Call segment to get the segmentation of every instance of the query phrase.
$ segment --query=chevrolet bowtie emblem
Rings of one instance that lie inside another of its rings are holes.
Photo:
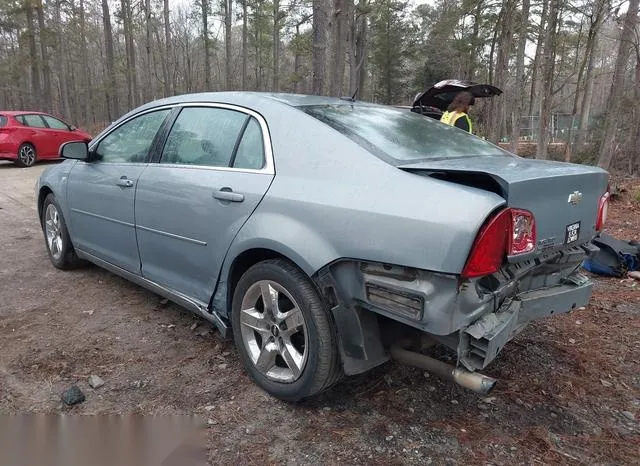
[[[568,203],[572,204],[573,205],[577,205],[583,199],[583,195],[580,191],[575,191],[569,195],[568,199]]]

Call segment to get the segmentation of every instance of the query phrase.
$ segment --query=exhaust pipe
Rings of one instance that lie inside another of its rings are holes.
[[[493,378],[459,368],[425,355],[393,346],[391,349],[391,357],[401,363],[427,370],[444,379],[452,381],[464,387],[477,393],[485,395],[489,394],[494,387],[497,381]]]

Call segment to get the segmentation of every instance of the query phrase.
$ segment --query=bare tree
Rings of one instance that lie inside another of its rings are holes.
[[[232,54],[232,24],[233,4],[233,0],[223,0],[225,33],[225,86],[227,90],[232,90],[232,85],[231,81],[232,77],[232,63],[233,59]]]
[[[325,92],[326,66],[327,34],[329,23],[330,0],[313,0],[313,16],[312,39],[313,43],[312,66],[312,94],[323,95]]]
[[[529,22],[530,0],[522,0],[522,4],[518,29],[518,42],[516,56],[516,85],[515,105],[511,115],[511,152],[517,153],[520,135],[520,119],[524,112],[525,104],[525,87],[521,84],[526,81],[525,72],[525,56],[527,37]]]
[[[624,85],[626,67],[628,62],[635,33],[634,30],[638,17],[639,0],[630,0],[627,12],[625,17],[619,45],[615,68],[608,100],[610,107],[605,117],[603,135],[599,145],[598,156],[598,165],[604,169],[608,169],[613,158],[614,152],[614,144],[616,140],[616,131],[619,120],[619,112],[622,108],[622,100],[625,92]]]
[[[210,54],[210,42],[208,21],[209,11],[209,0],[200,0],[201,11],[202,17],[202,32],[204,47],[204,57],[205,87],[207,91],[211,91],[211,77]]]
[[[39,39],[41,54],[43,78],[43,92],[42,96],[43,102],[43,106],[47,112],[52,112],[52,97],[51,74],[49,63],[49,54],[47,49],[48,39],[45,26],[44,11],[42,0],[36,0],[36,10],[38,22],[39,35]]]
[[[24,6],[27,22],[27,35],[31,73],[31,90],[32,94],[30,104],[36,109],[41,98],[40,73],[39,59],[37,54],[37,50],[33,10],[33,6],[30,0],[26,0]]]
[[[172,42],[170,26],[170,19],[169,0],[163,0],[163,18],[164,26],[165,58],[162,62],[163,70],[164,92],[165,96],[169,96],[175,92],[175,86],[173,78],[173,73],[170,77],[168,61],[172,59]]]
[[[113,38],[108,0],[102,0],[103,23],[104,29],[105,44],[106,62],[108,81],[105,91],[108,111],[108,120],[114,120],[120,113],[116,75],[114,53]]]
[[[534,111],[534,103],[537,99],[538,83],[538,75],[541,67],[540,62],[541,61],[546,29],[546,24],[549,6],[549,0],[542,0],[542,11],[540,17],[540,22],[537,33],[537,44],[532,69],[531,89],[530,93],[529,108],[528,114],[532,115]]]
[[[331,22],[332,40],[332,48],[330,58],[330,70],[329,93],[333,96],[338,97],[342,94],[344,82],[345,63],[345,59],[347,40],[347,20],[349,12],[347,8],[347,3],[353,0],[333,0],[333,10]]]
[[[493,81],[498,88],[504,89],[508,74],[508,62],[512,51],[513,39],[513,26],[514,16],[516,9],[516,0],[504,0],[499,17],[501,18],[499,29],[500,33],[497,47],[498,50],[496,62],[495,75]],[[503,96],[491,98],[491,123],[489,129],[489,140],[495,143],[499,141],[507,112],[503,109],[501,112],[499,107],[505,107],[506,100]]]
[[[91,77],[91,68],[89,64],[88,55],[86,30],[85,11],[84,0],[80,0],[79,9],[80,43],[81,61],[82,66],[85,71],[83,74],[84,80],[83,87],[86,92],[83,99],[84,107],[85,121],[95,121],[95,116],[93,112],[93,107],[92,103],[93,99],[93,93],[92,91],[93,85]]]
[[[552,103],[554,80],[554,74],[556,58],[557,30],[560,12],[560,4],[561,0],[550,0],[548,22],[543,43],[542,72],[541,90],[542,96],[540,107],[538,133],[538,141],[536,154],[536,158],[541,159],[546,159],[548,155],[548,147],[550,140],[550,136],[549,127],[552,116]]]

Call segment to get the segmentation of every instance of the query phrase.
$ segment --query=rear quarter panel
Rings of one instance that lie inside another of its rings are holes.
[[[276,177],[263,201],[239,233],[231,247],[228,258],[233,258],[246,249],[269,246],[296,261],[307,274],[312,274],[327,264],[341,258],[351,258],[388,263],[453,274],[461,272],[478,230],[488,215],[505,202],[499,195],[404,172],[380,160],[349,139],[297,109],[275,103],[264,108],[263,113],[269,123],[275,158]]]

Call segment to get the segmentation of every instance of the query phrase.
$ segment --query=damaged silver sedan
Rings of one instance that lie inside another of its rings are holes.
[[[66,162],[46,169],[38,183],[38,209],[49,255],[54,266],[65,270],[90,261],[170,299],[214,323],[223,335],[233,336],[244,366],[257,385],[277,397],[294,402],[325,390],[346,375],[362,373],[393,358],[431,371],[484,394],[496,381],[477,373],[491,363],[514,335],[530,321],[586,305],[593,285],[578,270],[592,250],[591,240],[607,220],[608,174],[598,168],[522,159],[465,132],[412,112],[346,100],[307,96],[248,93],[211,93],[179,96],[150,103],[122,117],[90,142],[66,143],[60,150]],[[417,352],[426,342],[448,346],[458,354],[455,367]]]

